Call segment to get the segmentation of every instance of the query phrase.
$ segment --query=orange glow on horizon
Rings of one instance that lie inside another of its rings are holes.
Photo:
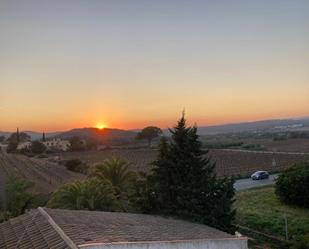
[[[107,128],[107,125],[105,123],[101,122],[97,123],[95,127],[101,130],[104,130],[102,129]]]
[[[97,4],[80,1],[74,5],[66,3],[33,4],[33,8],[23,1],[16,7],[13,1],[0,1],[1,33],[5,39],[1,42],[0,55],[0,132],[15,132],[17,127],[21,131],[52,132],[64,132],[80,128],[93,128],[99,133],[104,133],[109,129],[135,130],[150,126],[157,126],[163,129],[173,127],[185,109],[187,125],[209,126],[262,120],[309,117],[309,85],[308,60],[309,48],[307,40],[309,36],[308,17],[304,15],[309,9],[309,5],[300,1],[281,1],[279,8],[286,11],[277,11],[278,3],[274,1],[266,5],[258,1],[248,4],[236,3],[229,1],[223,4],[209,4],[205,1],[194,4],[187,0],[185,4],[164,6],[169,18],[160,12],[163,4],[146,2],[135,4],[125,1],[120,7],[118,3]],[[185,22],[181,13],[187,9]],[[217,19],[223,13],[229,13],[233,13]],[[262,20],[269,25],[265,29]],[[139,16],[141,9],[145,14]]]
[[[128,120],[126,117],[113,119],[111,117],[108,121],[103,121],[93,122],[91,126],[86,120],[96,119],[90,116],[85,118],[85,120],[76,118],[73,122],[70,120],[62,120],[64,121],[51,124],[50,122],[33,122],[35,121],[22,123],[17,121],[13,123],[8,123],[7,126],[1,126],[0,131],[8,131],[12,132],[16,131],[16,127],[23,131],[54,132],[58,132],[67,131],[75,128],[94,127],[102,130],[105,128],[112,128],[123,129],[125,130],[142,128],[150,125],[154,125],[163,129],[174,126],[181,115],[181,111],[173,115],[164,117],[159,116],[149,119],[136,118],[132,120]],[[209,115],[198,115],[198,113],[192,114],[189,110],[186,116],[189,125],[197,124],[199,126],[206,126],[219,125],[231,123],[250,122],[261,120],[274,119],[285,119],[299,117],[308,117],[309,113],[305,111],[301,112],[286,112],[282,115],[273,112],[248,115],[247,113],[242,113],[232,114],[228,111],[225,115],[221,115],[213,113]]]

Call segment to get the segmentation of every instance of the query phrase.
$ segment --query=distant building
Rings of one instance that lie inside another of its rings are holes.
[[[41,142],[47,147],[48,150],[57,150],[66,151],[68,150],[70,146],[70,142],[67,140],[63,140],[59,138],[56,138],[49,140]]]
[[[247,238],[231,235],[213,228],[203,225],[175,219],[149,215],[128,213],[85,211],[39,208],[0,224],[0,248],[30,248],[35,249],[42,248],[65,249],[172,249],[181,249],[185,248],[190,249],[247,249]]]
[[[6,144],[4,144],[0,142],[0,152],[3,151],[5,151],[8,145]]]
[[[27,149],[30,148],[31,144],[31,142],[29,141],[25,141],[27,142],[20,142],[17,147],[17,150]]]

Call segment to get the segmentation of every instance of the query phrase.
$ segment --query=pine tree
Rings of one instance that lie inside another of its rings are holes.
[[[20,141],[19,127],[18,129],[17,127],[16,136],[16,142],[19,143]]]
[[[42,141],[45,142],[46,140],[45,136],[45,132],[43,132],[42,137]]]
[[[215,164],[205,155],[208,153],[202,150],[202,144],[198,138],[196,126],[191,127],[187,127],[184,114],[173,129],[169,129],[172,135],[169,143],[166,138],[162,140],[159,149],[159,154],[158,158],[153,164],[152,174],[147,178],[148,188],[148,212],[177,216],[186,219],[199,222],[222,229],[222,230],[232,232],[232,223],[234,216],[234,212],[232,208],[234,192],[233,184],[233,180],[228,178],[218,179],[214,171]]]

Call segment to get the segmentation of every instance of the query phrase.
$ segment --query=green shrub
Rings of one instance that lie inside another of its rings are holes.
[[[121,204],[123,210],[130,210],[135,209],[134,204],[136,201],[137,195],[136,197],[137,191],[137,174],[129,169],[129,165],[127,161],[119,158],[111,158],[95,166],[92,170],[90,177],[92,177],[105,181],[107,180],[112,186],[117,199]]]
[[[31,152],[35,154],[40,154],[46,151],[46,146],[42,143],[39,141],[34,141],[31,143],[30,150]]]
[[[40,154],[36,156],[38,157],[36,158],[48,158],[46,154]]]
[[[104,180],[100,180],[92,178],[82,181],[77,181],[68,183],[62,186],[54,193],[52,195],[47,205],[52,208],[60,208],[78,210],[90,210],[113,211],[118,211],[118,203],[115,196],[112,185],[108,181]]]
[[[301,236],[295,239],[291,244],[291,245],[290,249],[309,249],[309,234],[308,234]]]
[[[32,190],[34,183],[30,182],[26,179],[18,177],[12,175],[11,177],[10,175],[6,184],[6,189],[7,205],[0,205],[0,223],[2,222],[18,216],[22,214],[27,210],[36,208],[40,206],[45,206],[48,201],[50,194],[34,194]]]
[[[211,149],[222,149],[233,148],[237,148],[243,145],[243,142],[219,142],[215,143],[204,143],[203,146],[204,148]]]
[[[289,204],[295,205],[301,207],[309,208],[309,162],[304,162],[302,163],[298,163],[293,166],[282,173],[277,180],[276,185],[276,193],[282,202]]]
[[[80,160],[78,159],[70,159],[65,162],[65,167],[69,170],[75,172],[81,173],[83,174],[87,174],[88,170],[88,166]]]
[[[10,141],[8,145],[6,151],[7,149],[7,153],[11,153],[16,152],[18,144],[16,141]]]
[[[33,197],[33,195],[30,191],[34,184],[25,179],[16,177],[17,176],[10,176],[7,183],[6,184],[6,190],[8,198],[7,210],[9,211],[10,215],[14,217],[24,213],[25,211],[29,206]]]
[[[241,147],[242,149],[251,150],[260,151],[258,150],[263,150],[265,149],[264,146],[263,146],[259,144],[248,144],[244,145]]]
[[[1,211],[0,209],[0,223],[1,223],[8,220],[12,218],[14,218],[14,217],[11,213],[11,212],[4,210],[6,211]]]

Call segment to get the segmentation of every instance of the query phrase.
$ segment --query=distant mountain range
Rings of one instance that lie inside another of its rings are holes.
[[[304,118],[294,119],[280,119],[266,120],[251,122],[246,122],[229,124],[219,125],[214,126],[198,127],[198,134],[203,135],[225,133],[250,132],[259,132],[257,131],[266,132],[286,131],[295,130],[309,130],[309,117]],[[85,139],[93,138],[101,141],[124,140],[131,140],[135,138],[136,134],[139,130],[127,130],[107,128],[101,130],[96,128],[78,128],[63,132],[55,132],[45,133],[46,138],[56,137],[64,139],[68,139],[74,136],[78,136]],[[42,133],[30,131],[23,131],[30,135],[32,140],[36,140],[42,138]],[[12,132],[0,132],[0,136],[8,137]],[[168,136],[168,132],[165,129],[164,133]]]
[[[63,132],[55,136],[64,139],[68,139],[72,137],[77,136],[84,139],[95,139],[101,141],[101,142],[106,141],[122,141],[126,140],[126,141],[134,139],[136,137],[136,133],[132,131],[123,130],[119,129],[106,128],[101,130],[96,128],[76,128],[78,129],[73,129],[69,131]]]
[[[28,131],[22,131],[28,134],[28,136],[29,134],[32,140],[36,140],[41,139],[43,134],[38,132]],[[47,132],[49,133],[45,133],[45,137],[47,138],[51,138],[56,136],[57,135],[61,133],[62,132]]]
[[[29,131],[22,131],[20,132],[24,132],[28,134],[31,138],[31,140],[37,140],[42,138],[42,134],[41,132]],[[45,133],[45,137],[48,138],[54,137],[55,136],[61,133],[62,132],[48,132],[50,133]],[[0,136],[2,136],[9,137],[12,132],[4,132],[0,131]]]
[[[250,132],[278,132],[282,131],[301,130],[309,130],[309,117],[307,118],[295,119],[283,119],[265,120],[252,122],[248,122],[228,124],[213,126],[202,127],[198,127],[198,133],[201,135],[215,134],[224,133]]]
[[[45,133],[45,137],[48,138],[54,138],[69,139],[72,137],[77,136],[83,139],[94,139],[100,141],[126,141],[134,139],[136,136],[136,132],[118,129],[116,129],[106,128],[101,130],[96,128],[78,128],[67,131],[61,132],[55,132]],[[31,136],[31,140],[37,140],[42,138],[42,133],[30,131],[21,131],[26,133]],[[0,136],[4,136],[6,137],[10,136],[11,132],[1,132],[0,130]]]

